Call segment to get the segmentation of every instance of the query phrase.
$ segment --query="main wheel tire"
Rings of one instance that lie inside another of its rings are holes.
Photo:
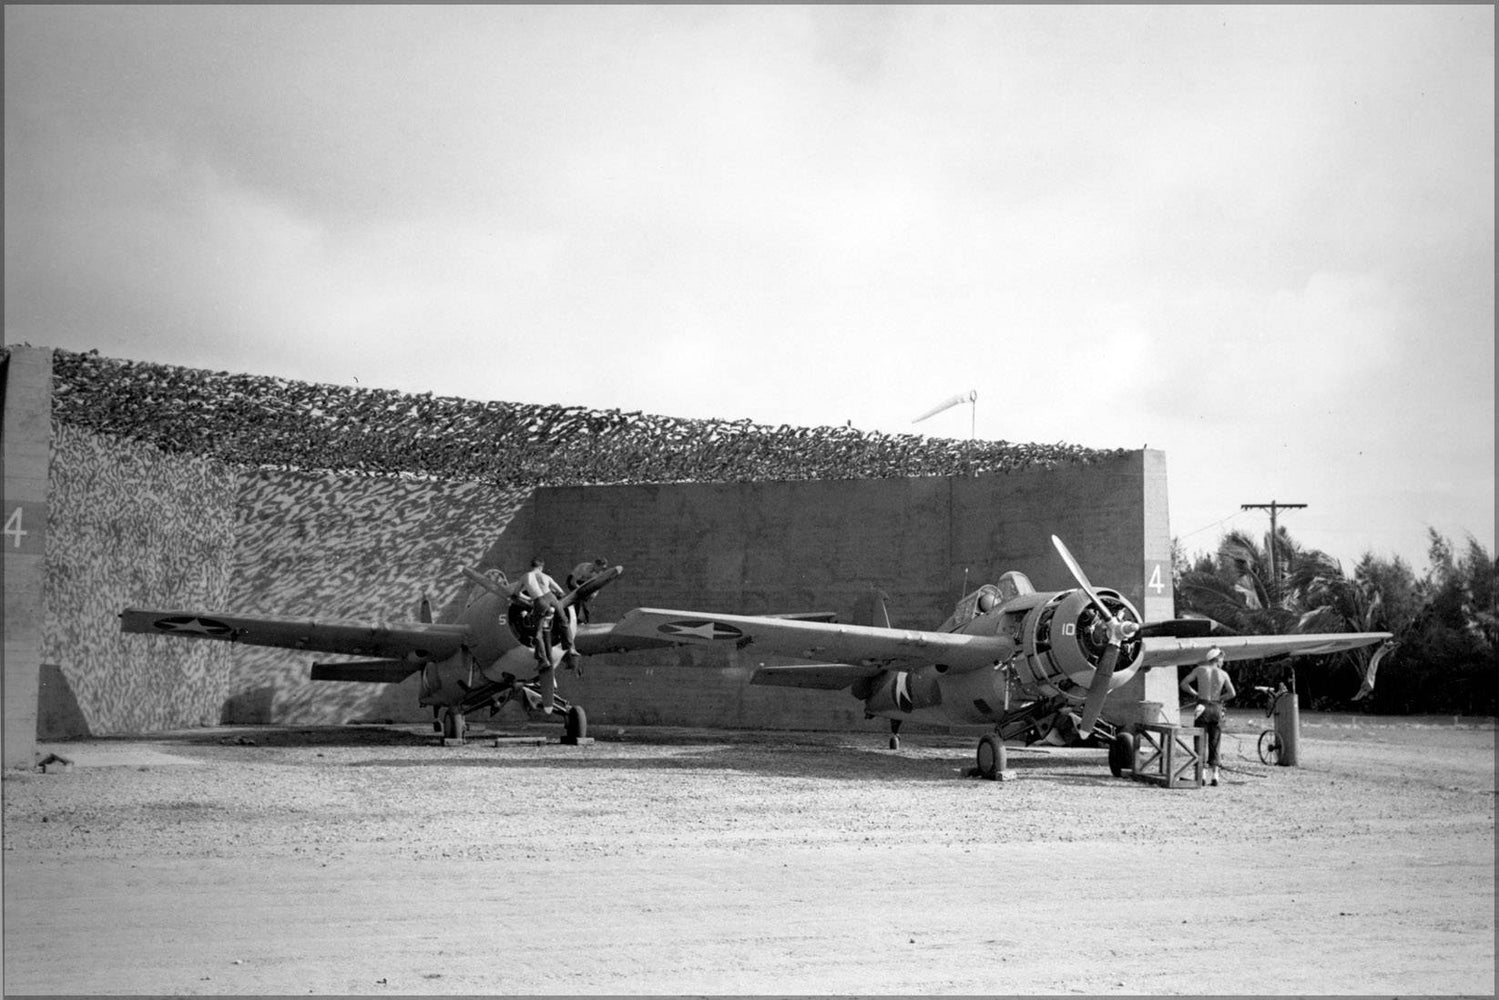
[[[976,757],[977,771],[978,776],[988,780],[995,780],[1001,768],[1003,752],[1002,747],[997,737],[993,735],[985,735],[979,740]]]
[[[1278,765],[1281,759],[1281,741],[1279,735],[1273,730],[1266,730],[1260,735],[1258,743],[1258,754],[1261,761],[1267,765]]]
[[[895,735],[891,735],[889,738],[888,745],[890,750],[898,750],[900,746],[900,742],[899,737]]]
[[[587,717],[582,707],[578,705],[572,705],[567,711],[564,724],[564,738],[575,742],[587,737]]]
[[[447,739],[460,740],[464,738],[464,720],[462,715],[448,710],[443,716],[442,725],[443,737]]]
[[[1124,771],[1133,771],[1135,751],[1135,740],[1131,733],[1124,731],[1119,731],[1109,743],[1108,752],[1109,766],[1112,774],[1116,777],[1121,777]]]

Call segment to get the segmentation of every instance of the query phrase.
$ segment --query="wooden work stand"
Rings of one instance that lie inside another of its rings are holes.
[[[1205,732],[1199,728],[1157,724],[1140,724],[1135,727],[1136,740],[1132,776],[1136,780],[1156,784],[1169,788],[1197,788],[1203,785]]]

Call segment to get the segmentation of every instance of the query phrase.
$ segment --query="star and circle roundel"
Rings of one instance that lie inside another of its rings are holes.
[[[155,628],[163,633],[197,635],[215,637],[232,635],[234,629],[226,623],[210,618],[198,616],[175,616],[158,619],[153,623]]]
[[[657,628],[658,632],[671,637],[682,637],[713,641],[718,640],[736,640],[743,637],[744,633],[737,627],[721,622],[704,619],[684,619],[661,623]]]

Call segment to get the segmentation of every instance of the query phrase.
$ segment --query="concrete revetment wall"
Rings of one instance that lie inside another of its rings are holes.
[[[1063,538],[1095,584],[1117,588],[1149,618],[1173,614],[1163,453],[1144,450],[1087,465],[974,477],[539,489],[485,556],[485,562],[513,573],[539,553],[557,578],[578,561],[599,557],[625,566],[625,575],[594,600],[593,620],[608,621],[634,606],[741,613],[832,611],[844,622],[868,623],[875,588],[885,591],[892,625],[932,629],[946,619],[959,597],[1011,569],[1024,571],[1040,591],[1076,586],[1049,539],[1053,533]],[[592,659],[583,680],[564,674],[561,682],[599,724],[642,722],[780,728],[863,728],[862,704],[843,692],[794,691],[746,684],[755,667],[768,661],[753,650],[685,647]],[[1110,705],[1149,700],[1176,710],[1175,671],[1138,676]]]
[[[123,395],[121,370],[84,358],[109,375],[100,404],[89,410],[90,385],[53,376],[50,349],[17,347],[4,354],[6,514],[28,530],[5,535],[5,764],[29,765],[36,738],[133,733],[218,723],[340,723],[360,719],[425,720],[413,682],[378,686],[309,682],[312,654],[119,633],[117,615],[126,605],[287,616],[414,620],[424,593],[437,609],[463,590],[462,566],[496,565],[513,575],[538,551],[560,579],[574,563],[603,555],[627,572],[595,601],[595,621],[639,605],[739,612],[833,610],[844,620],[867,620],[872,587],[886,590],[893,624],[934,627],[961,593],[1014,568],[1026,572],[1040,589],[1071,586],[1048,535],[1062,535],[1097,584],[1118,587],[1150,618],[1172,613],[1164,457],[1159,453],[985,445],[991,461],[1014,470],[977,475],[542,487],[532,481],[237,465],[223,457],[235,449],[168,449],[163,435],[124,436],[141,396]],[[599,723],[866,728],[861,705],[843,693],[788,691],[747,685],[754,662],[696,648],[595,659],[582,680],[564,672],[563,688]],[[253,433],[253,378],[170,369],[169,389],[185,381],[193,394],[170,410],[183,437],[222,443],[223,436],[185,422],[184,412],[233,411],[226,428]],[[698,457],[680,456],[666,464],[731,476],[767,466],[764,443],[742,446],[750,466],[729,465],[715,442]],[[338,388],[292,385],[293,394],[315,395],[317,419],[326,422]],[[374,443],[347,436],[366,410],[337,424],[344,448],[379,457]],[[892,439],[877,443],[931,460],[932,449]],[[1139,694],[1176,706],[1174,676],[1161,692]],[[138,371],[160,411],[162,382]],[[275,435],[295,425],[284,409],[276,413]],[[632,467],[635,438],[612,460]],[[221,408],[203,404],[221,384],[228,400]],[[806,440],[781,428],[769,440]],[[664,425],[669,450],[681,422]],[[841,437],[826,453],[848,454]],[[588,475],[605,468],[593,455]]]

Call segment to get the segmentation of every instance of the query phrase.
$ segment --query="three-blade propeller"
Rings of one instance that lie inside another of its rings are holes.
[[[1091,734],[1100,716],[1118,660],[1123,642],[1135,637],[1141,627],[1136,623],[1121,619],[1102,601],[1079,564],[1058,536],[1052,535],[1052,542],[1074,578],[1102,616],[1107,630],[1107,645],[1095,668],[1094,676],[1085,699],[1079,733],[1084,739]]]
[[[1124,643],[1136,638],[1155,636],[1186,638],[1207,636],[1215,623],[1205,619],[1174,619],[1141,624],[1120,618],[1102,601],[1079,564],[1058,536],[1052,535],[1052,542],[1074,578],[1103,617],[1107,632],[1107,645],[1095,668],[1094,676],[1085,699],[1079,734],[1085,738],[1091,734],[1098,721]]]

